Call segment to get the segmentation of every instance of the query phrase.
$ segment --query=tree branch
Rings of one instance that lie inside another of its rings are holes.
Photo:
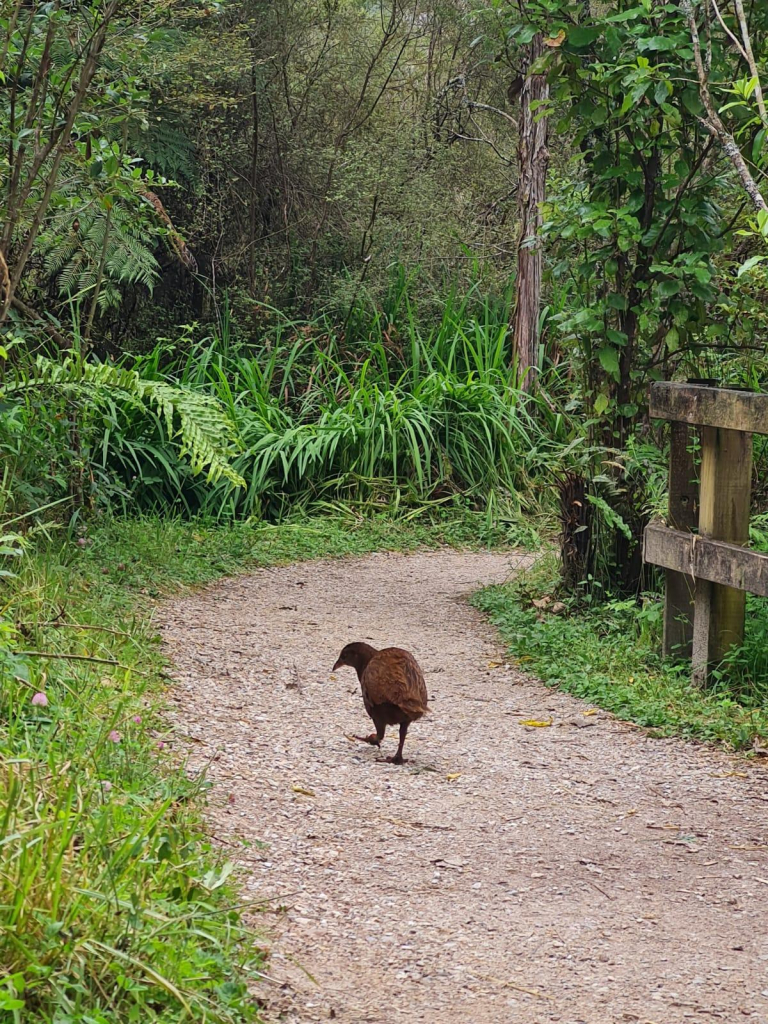
[[[58,330],[37,311],[28,305],[15,295],[11,298],[10,305],[25,316],[34,321],[40,323],[41,327],[43,328],[62,350],[68,350],[71,346],[67,340]]]
[[[751,74],[755,82],[755,98],[763,125],[768,126],[768,112],[763,94],[756,62],[754,56],[749,31],[742,0],[734,0],[734,4],[744,45],[743,52]]]
[[[717,139],[740,177],[744,189],[750,198],[755,209],[768,211],[768,205],[749,169],[732,135],[726,128],[715,108],[709,88],[709,81],[702,54],[700,38],[691,0],[681,0],[680,5],[688,23],[694,50],[694,57],[699,83],[699,94],[707,116],[700,119],[705,128]]]

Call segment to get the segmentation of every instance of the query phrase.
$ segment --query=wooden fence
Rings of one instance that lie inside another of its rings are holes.
[[[665,568],[664,653],[691,656],[693,683],[703,685],[712,666],[718,664],[730,648],[743,642],[746,592],[768,597],[768,556],[748,550],[753,433],[768,434],[768,395],[695,383],[660,382],[651,386],[650,416],[671,421],[668,525],[652,524],[646,528],[644,539],[644,561]],[[695,428],[699,434],[701,454],[698,483],[692,448]]]

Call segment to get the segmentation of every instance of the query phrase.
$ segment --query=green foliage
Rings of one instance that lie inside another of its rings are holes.
[[[241,451],[232,464],[247,485],[239,491],[224,481],[212,490],[177,479],[189,506],[214,515],[284,515],[296,504],[341,500],[372,508],[458,500],[489,509],[499,504],[515,515],[538,510],[543,502],[534,495],[534,481],[577,455],[581,444],[567,415],[523,402],[515,389],[513,372],[503,362],[506,323],[465,319],[464,308],[446,312],[441,326],[425,338],[410,321],[405,366],[388,350],[379,321],[369,325],[368,357],[351,364],[332,335],[311,336],[322,326],[280,322],[274,340],[262,355],[237,347],[227,350],[214,339],[207,339],[186,356],[176,371],[179,386],[210,389],[236,424]],[[157,351],[137,364],[140,375],[168,374],[170,367]],[[152,489],[138,500],[159,500],[158,491]]]
[[[0,1005],[12,1021],[71,1022],[202,1019],[221,1024],[241,1024],[256,1017],[245,983],[259,975],[262,956],[243,926],[228,877],[232,867],[215,853],[202,833],[197,809],[205,785],[190,781],[161,748],[174,744],[158,709],[160,660],[148,616],[138,615],[139,593],[125,592],[113,561],[85,561],[74,583],[75,543],[43,543],[16,564],[17,576],[6,585],[5,603],[17,626],[0,623],[0,909],[0,959],[4,965]]]
[[[71,228],[72,212],[67,213],[67,224],[63,234],[56,234],[54,226],[40,242],[44,255],[44,269],[56,282],[61,295],[70,299],[86,296],[97,287],[102,272],[106,277],[98,296],[100,313],[119,305],[122,299],[118,285],[141,285],[151,291],[159,277],[159,265],[153,251],[158,232],[143,221],[136,209],[130,207],[110,206],[109,210],[102,209],[84,212],[77,221],[77,229]]]
[[[712,306],[740,292],[718,264],[733,242],[733,229],[739,225],[737,181],[720,145],[704,127],[690,30],[682,7],[620,0],[607,11],[579,0],[552,0],[510,22],[509,39],[521,43],[540,28],[553,44],[539,63],[551,80],[551,104],[540,116],[548,115],[558,136],[571,136],[573,159],[552,177],[544,231],[550,246],[553,280],[563,293],[549,320],[557,332],[556,345],[576,355],[584,395],[600,417],[619,425],[623,441],[644,403],[649,378],[672,376],[680,365],[692,370],[701,349],[730,335],[724,325],[712,323]],[[754,84],[741,79],[729,90],[722,85],[737,78],[740,57],[715,18],[709,26],[707,59],[711,62],[712,87],[738,94],[739,100],[722,106],[723,117],[736,119],[734,128],[743,150],[763,160],[762,120],[748,106],[754,99]],[[752,28],[758,39],[764,15],[752,12]]]
[[[12,403],[0,417],[0,442],[17,474],[18,511],[72,494],[79,504],[117,505],[125,510],[164,508],[216,516],[283,518],[294,508],[339,501],[368,511],[439,503],[483,509],[491,519],[541,515],[552,502],[554,475],[588,457],[578,422],[559,408],[555,398],[526,399],[515,390],[514,370],[507,365],[507,309],[470,295],[446,301],[441,322],[425,333],[408,301],[394,320],[359,310],[355,313],[356,350],[368,349],[365,359],[349,355],[350,325],[342,341],[328,321],[296,322],[272,312],[274,324],[258,349],[232,339],[231,325],[225,320],[220,333],[194,341],[191,327],[174,347],[164,344],[130,365],[99,364],[71,357],[57,364],[40,356],[33,365],[20,362],[4,391]],[[34,471],[44,450],[49,461],[47,482]]]
[[[672,665],[661,660],[662,605],[658,595],[648,594],[639,606],[636,600],[610,600],[585,611],[570,610],[566,616],[540,614],[531,604],[531,598],[551,593],[557,585],[558,571],[553,559],[544,562],[526,578],[507,586],[488,588],[473,599],[500,630],[516,663],[543,681],[654,731],[658,735],[677,735],[719,742],[738,750],[749,749],[756,740],[762,746],[768,736],[768,615],[764,603],[750,600],[747,637],[744,648],[732,655],[713,686],[705,691],[690,687],[690,665]]]
[[[58,364],[40,355],[15,381],[6,386],[5,393],[11,399],[17,396],[39,396],[46,393],[64,397],[77,405],[90,417],[104,409],[115,415],[120,407],[144,414],[153,410],[169,441],[177,450],[179,458],[188,458],[192,472],[196,474],[207,470],[206,478],[210,483],[225,477],[236,488],[245,484],[230,463],[235,453],[235,428],[222,406],[211,396],[186,388],[175,387],[164,380],[143,379],[135,370],[108,364],[91,363],[69,356]]]

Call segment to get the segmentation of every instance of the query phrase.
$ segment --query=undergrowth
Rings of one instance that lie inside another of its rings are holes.
[[[232,338],[232,325],[226,318],[202,337],[193,324],[141,357],[124,356],[118,366],[73,354],[60,365],[43,357],[30,361],[17,344],[0,381],[0,456],[4,461],[6,511],[17,515],[71,496],[75,507],[108,508],[127,514],[139,510],[214,517],[222,521],[254,517],[275,522],[324,501],[364,507],[367,512],[396,511],[461,496],[476,509],[533,515],[552,509],[552,479],[561,468],[590,459],[581,409],[562,410],[553,376],[553,395],[525,396],[517,387],[517,372],[509,359],[508,322],[492,304],[451,298],[440,322],[426,327],[407,305],[396,324],[378,310],[343,329],[323,319],[294,321],[275,312],[259,340]]]
[[[246,987],[259,981],[262,958],[253,934],[244,926],[229,865],[206,836],[200,813],[206,782],[187,777],[180,762],[184,753],[163,715],[163,661],[151,617],[157,599],[164,593],[253,567],[304,558],[473,541],[484,528],[477,518],[428,523],[347,517],[291,523],[279,527],[239,525],[227,528],[146,518],[124,522],[109,520],[85,533],[38,534],[17,559],[18,541],[5,537],[3,571],[17,574],[4,580],[0,641],[0,1019],[19,1024],[114,1024],[134,1021],[239,1023],[256,1020],[259,1012]]]
[[[694,688],[690,682],[690,663],[675,664],[662,659],[662,598],[650,594],[639,607],[635,600],[609,601],[586,608],[573,606],[564,615],[542,614],[532,604],[532,599],[553,593],[559,581],[556,561],[548,557],[529,573],[510,584],[486,588],[475,595],[474,602],[499,629],[516,663],[551,686],[557,687],[664,736],[677,735],[721,743],[738,750],[746,750],[768,738],[768,608],[765,601],[749,597],[745,646],[732,654],[706,690]]]

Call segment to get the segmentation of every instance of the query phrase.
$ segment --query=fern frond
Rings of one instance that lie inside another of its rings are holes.
[[[169,439],[177,445],[181,456],[187,459],[194,473],[205,472],[210,483],[225,478],[236,486],[246,486],[242,476],[233,469],[232,461],[239,449],[235,427],[220,403],[212,396],[162,381],[145,379],[133,370],[108,364],[82,362],[69,356],[59,364],[40,355],[27,372],[27,376],[6,387],[6,394],[34,391],[46,387],[72,398],[78,398],[94,404],[116,403],[147,411],[152,411],[164,421]]]

